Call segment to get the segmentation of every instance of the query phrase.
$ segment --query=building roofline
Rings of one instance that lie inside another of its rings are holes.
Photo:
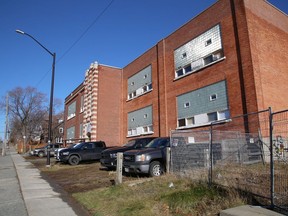
[[[196,15],[188,20],[188,21],[183,24],[175,30],[173,31],[165,37],[161,38],[163,39],[158,40],[158,42],[156,44],[149,48],[137,57],[135,58],[130,62],[123,67],[124,68],[131,64],[142,56],[150,50],[154,48],[162,41],[166,39],[176,32],[180,29],[186,25],[194,19],[199,16],[210,8],[214,6],[214,5],[218,3],[218,0],[216,2],[212,4],[201,12]]]
[[[84,87],[84,82],[83,82],[77,86],[65,99],[65,104],[66,104],[77,95],[78,92],[84,89],[85,85]]]

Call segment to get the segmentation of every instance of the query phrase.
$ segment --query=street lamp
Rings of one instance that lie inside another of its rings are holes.
[[[32,36],[29,34],[25,32],[20,30],[16,30],[17,33],[28,36],[29,37],[32,39],[39,45],[44,49],[53,57],[52,72],[51,84],[50,99],[49,112],[48,129],[48,143],[49,145],[52,141],[52,120],[53,106],[53,102],[54,84],[55,64],[56,55],[55,51],[54,53],[51,52],[37,40]],[[48,149],[47,154],[47,159],[46,166],[50,166],[50,149]]]

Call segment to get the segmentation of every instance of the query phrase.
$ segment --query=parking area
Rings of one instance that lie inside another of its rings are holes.
[[[41,158],[33,156],[28,156],[24,158],[30,162],[38,168],[41,172],[42,177],[46,180],[53,186],[57,189],[62,189],[68,193],[74,193],[87,191],[103,187],[107,187],[113,185],[115,179],[116,171],[109,171],[101,166],[100,161],[87,162],[83,162],[76,166],[72,166],[67,164],[56,162],[54,158],[51,158],[51,166],[46,168],[46,158]],[[136,180],[137,178],[130,176],[123,176],[123,181]]]

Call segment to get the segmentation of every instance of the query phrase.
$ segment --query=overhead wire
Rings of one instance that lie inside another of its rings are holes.
[[[101,12],[93,21],[84,31],[66,51],[57,59],[56,58],[56,63],[60,62],[75,46],[88,32],[102,16],[110,7],[115,0],[111,0],[110,2]],[[49,73],[52,71],[50,70],[46,72],[38,82],[37,81],[36,87],[40,85],[40,84],[48,74]]]

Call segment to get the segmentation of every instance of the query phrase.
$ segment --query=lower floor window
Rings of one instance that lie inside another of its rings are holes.
[[[153,133],[153,125],[150,125],[146,126],[142,126],[135,128],[129,129],[128,132],[128,136],[136,136],[140,135]]]
[[[208,122],[218,121],[216,120],[218,120],[218,116],[217,112],[211,112],[213,113],[209,113],[207,114],[208,118]]]
[[[185,127],[198,126],[203,125],[216,121],[227,119],[230,117],[229,110],[221,110],[223,111],[218,111],[209,113],[205,113],[193,116],[194,117],[189,117],[178,119],[178,128]]]

